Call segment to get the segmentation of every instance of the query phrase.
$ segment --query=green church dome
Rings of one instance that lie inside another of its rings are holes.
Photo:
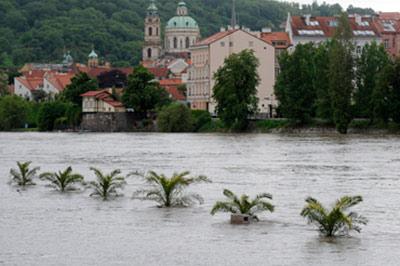
[[[192,17],[188,16],[175,16],[168,21],[166,28],[168,29],[181,28],[193,29],[197,29],[199,28],[197,23]]]

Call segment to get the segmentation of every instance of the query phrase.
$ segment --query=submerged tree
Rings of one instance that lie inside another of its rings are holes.
[[[40,169],[40,167],[36,167],[31,169],[29,167],[31,164],[31,162],[17,162],[18,168],[19,169],[11,169],[10,171],[11,179],[12,177],[11,182],[23,187],[36,184],[32,181],[36,176],[37,173]]]
[[[365,225],[368,221],[363,217],[354,212],[347,212],[348,209],[362,202],[362,196],[356,196],[352,197],[346,196],[339,199],[331,210],[324,208],[322,204],[312,197],[306,199],[307,204],[301,212],[301,216],[307,218],[309,223],[312,223],[318,226],[319,231],[325,236],[330,237],[348,235],[349,231],[353,230],[358,232],[362,231],[359,225]]]
[[[120,170],[115,170],[108,174],[104,174],[99,170],[95,168],[91,167],[90,169],[95,173],[97,180],[89,183],[89,186],[93,188],[94,192],[89,196],[96,196],[101,197],[104,201],[111,197],[119,196],[118,189],[122,189],[126,184],[125,177],[120,176],[121,172]]]
[[[268,211],[273,213],[274,207],[268,200],[272,200],[272,194],[264,193],[257,195],[254,199],[250,199],[248,195],[242,195],[240,198],[231,191],[226,188],[222,193],[230,200],[226,201],[217,201],[211,211],[212,216],[213,215],[218,212],[229,212],[235,214],[243,214],[251,216],[255,220],[259,220],[255,214]]]
[[[141,175],[149,186],[149,188],[137,191],[134,195],[134,198],[153,201],[159,203],[159,207],[186,207],[191,205],[198,201],[201,205],[203,202],[203,198],[199,194],[193,193],[185,193],[184,190],[192,184],[204,182],[211,182],[206,176],[190,177],[190,172],[175,173],[169,178],[162,174],[159,175],[151,170],[148,175]]]
[[[47,172],[40,175],[40,179],[45,180],[50,182],[49,186],[50,186],[61,192],[64,192],[76,190],[78,189],[73,185],[78,184],[83,182],[84,178],[82,175],[78,174],[72,172],[72,169],[73,168],[69,167],[63,171],[55,172],[53,173]]]

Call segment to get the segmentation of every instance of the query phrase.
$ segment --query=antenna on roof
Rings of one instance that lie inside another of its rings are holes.
[[[235,2],[237,1],[233,0],[232,1],[232,9],[231,26],[234,30],[236,25],[237,25],[237,21],[236,6]]]

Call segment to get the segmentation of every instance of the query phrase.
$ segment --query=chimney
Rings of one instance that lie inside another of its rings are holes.
[[[229,32],[230,31],[233,30],[232,26],[229,25],[227,28]]]
[[[220,30],[220,32],[225,32],[226,30],[226,28],[225,27],[221,27]]]
[[[271,33],[272,31],[273,30],[269,27],[265,27],[263,28],[262,29],[262,33]]]
[[[234,29],[236,30],[241,28],[240,27],[239,25],[235,25]]]
[[[306,25],[310,25],[311,23],[311,14],[308,14],[304,16]]]
[[[362,25],[362,16],[358,14],[355,14],[355,21],[357,24],[358,25]]]

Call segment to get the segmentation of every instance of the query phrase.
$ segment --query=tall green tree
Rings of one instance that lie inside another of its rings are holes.
[[[71,82],[64,90],[61,95],[61,99],[67,101],[71,102],[81,107],[82,105],[82,98],[80,95],[85,93],[89,91],[97,90],[98,89],[97,85],[97,81],[89,77],[88,74],[82,72],[77,75],[71,79]]]
[[[213,89],[213,97],[217,104],[216,107],[216,113],[229,129],[241,131],[247,129],[249,122],[249,117],[257,113],[258,109],[257,86],[259,85],[260,79],[258,73],[259,60],[255,57],[254,52],[250,50],[244,50],[237,54],[233,54],[226,58],[223,65],[217,71],[214,76],[215,81],[215,85]]]
[[[373,91],[377,85],[378,77],[379,73],[389,64],[389,58],[387,53],[382,45],[379,45],[375,42],[373,42],[364,46],[362,52],[361,56],[357,59],[356,76],[356,91],[354,95],[355,105],[355,116],[362,118],[368,118],[373,120]]]
[[[0,98],[0,130],[10,130],[24,127],[23,126],[26,121],[27,117],[28,106],[26,101],[22,98],[18,96],[12,95],[14,96],[8,95]]]
[[[128,76],[128,85],[123,94],[122,99],[124,105],[128,108],[133,108],[135,112],[139,114],[145,118],[149,111],[153,111],[166,105],[170,103],[171,101],[168,94],[165,89],[163,89],[155,79],[155,77],[149,70],[142,66],[138,66],[134,71],[134,73]]]
[[[314,59],[315,49],[312,43],[308,44],[299,44],[293,54],[285,54],[280,58],[281,68],[281,73],[276,83],[275,90],[280,106],[282,114],[287,118],[298,124],[305,124],[311,120],[315,113],[315,104],[316,94],[313,81],[315,76],[314,67]]]
[[[329,58],[329,84],[333,116],[333,120],[339,133],[346,134],[348,130],[348,127],[352,119],[352,107],[351,103],[353,91],[354,71],[354,48],[352,42],[352,31],[349,22],[348,16],[346,13],[342,13],[338,20],[338,26],[333,40]]]
[[[393,90],[392,83],[394,72],[394,64],[391,62],[384,67],[378,74],[376,84],[372,94],[372,100],[371,104],[373,109],[373,119],[374,123],[379,124],[387,124],[391,117],[391,103],[392,99],[390,99],[390,95]]]
[[[8,87],[8,77],[7,73],[4,72],[0,70],[0,97],[4,96],[9,94]]]
[[[314,58],[314,90],[316,94],[315,107],[316,117],[332,122],[332,109],[331,98],[329,90],[329,54],[331,46],[331,42],[327,41],[316,48]]]

